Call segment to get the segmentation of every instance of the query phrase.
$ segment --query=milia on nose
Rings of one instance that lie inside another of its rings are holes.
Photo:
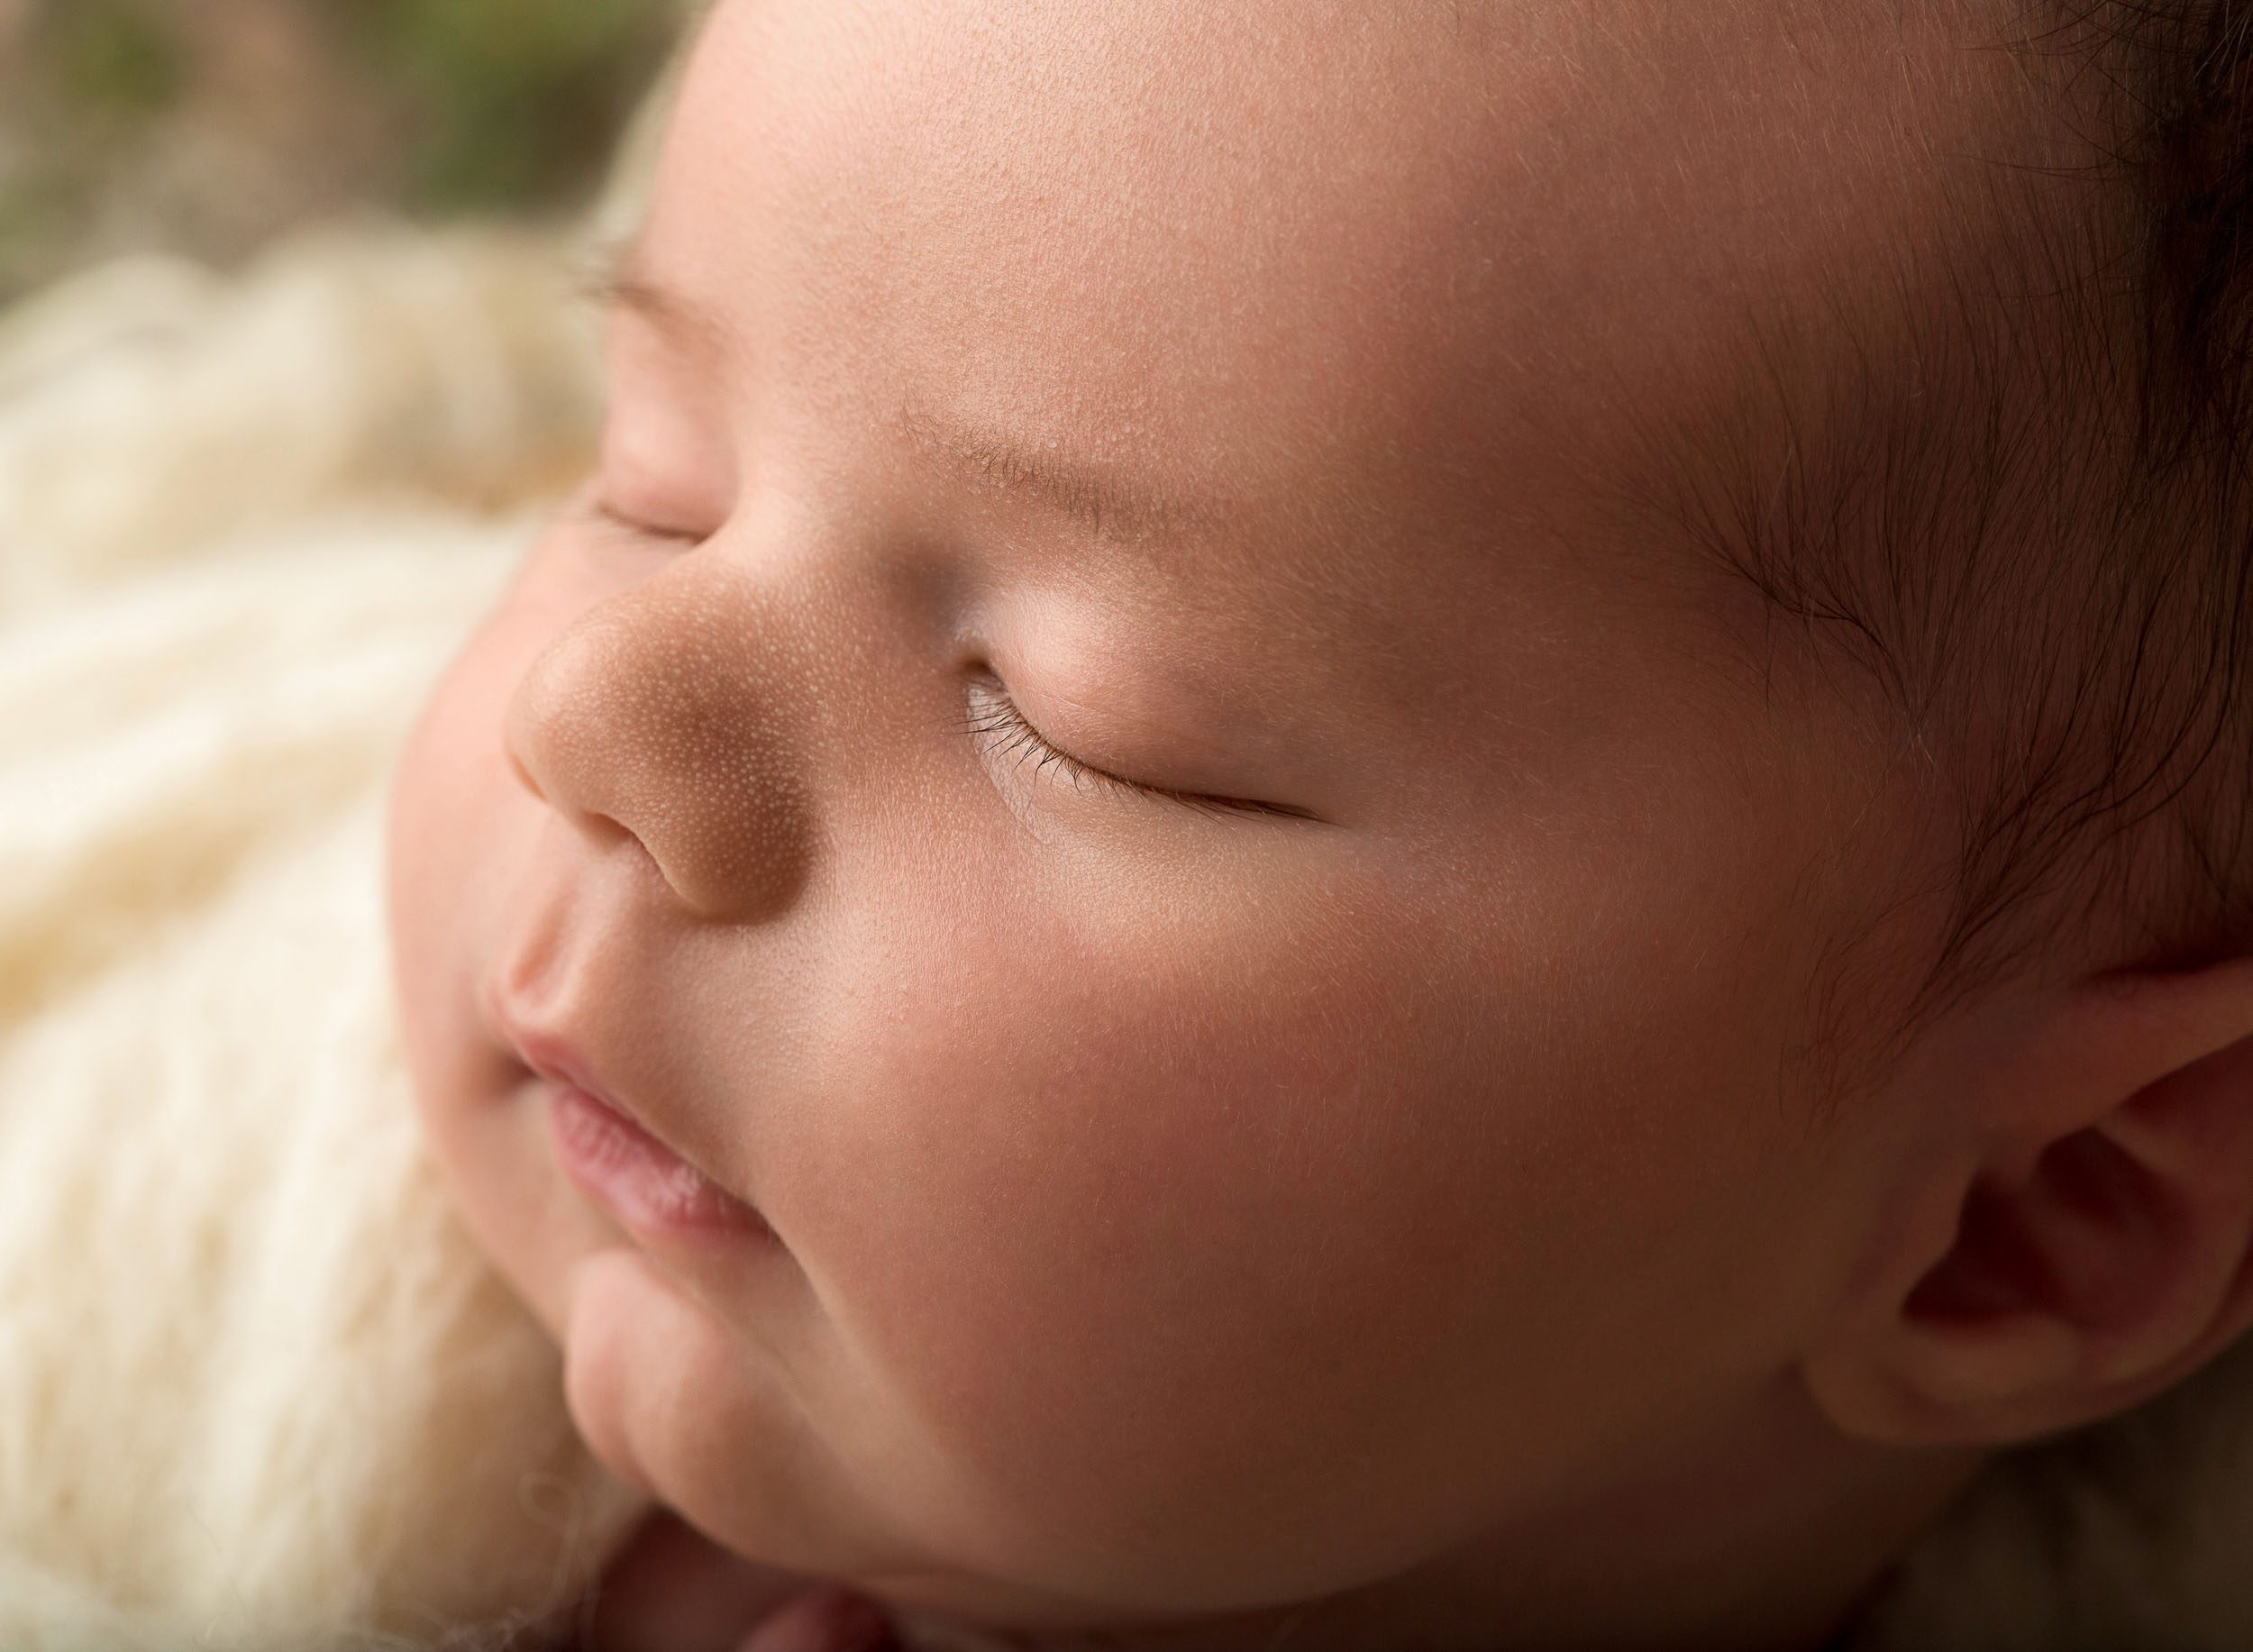
[[[504,744],[518,780],[603,850],[615,849],[620,832],[639,842],[686,909],[712,922],[758,921],[788,908],[806,878],[813,848],[813,818],[801,770],[806,756],[785,710],[815,698],[792,607],[738,566],[691,557],[584,612],[528,666],[505,712]]]

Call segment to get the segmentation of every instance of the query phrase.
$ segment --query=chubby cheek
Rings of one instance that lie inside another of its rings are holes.
[[[1192,881],[1017,909],[997,894],[993,922],[951,913],[945,976],[917,982],[908,998],[953,1011],[888,1028],[829,1089],[838,1103],[807,1174],[842,1165],[826,1199],[808,1188],[803,1259],[858,1360],[824,1429],[916,1527],[947,1534],[962,1566],[1130,1610],[1246,1606],[1374,1577],[1492,1510],[1466,1459],[1508,1460],[1528,1501],[1586,1466],[1586,1438],[1559,1443],[1573,1386],[1610,1356],[1590,1342],[1583,1294],[1592,1278],[1629,1296],[1637,1261],[1686,1178],[1636,1179],[1668,1151],[1619,1151],[1622,1088],[1584,1062],[1572,1022],[1609,1009],[1444,921],[1445,903],[1400,911],[1374,876],[1310,877],[1284,859],[1200,890]]]

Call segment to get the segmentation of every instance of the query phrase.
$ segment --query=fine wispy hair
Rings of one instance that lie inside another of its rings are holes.
[[[1696,424],[1648,429],[1650,491],[1640,497],[1705,561],[1758,595],[1742,659],[1765,688],[1874,694],[1905,780],[1939,828],[1901,881],[1812,972],[1808,1060],[1833,1091],[1884,1072],[1916,1032],[1983,982],[2093,951],[2111,962],[2187,966],[2253,946],[2253,269],[2252,5],[2244,0],[2042,0],[1966,28],[1963,50],[1997,54],[2024,101],[2024,144],[1935,157],[1949,208],[1895,251],[1883,272],[1841,272],[1811,306],[1746,315],[1747,363],[1731,403]]]

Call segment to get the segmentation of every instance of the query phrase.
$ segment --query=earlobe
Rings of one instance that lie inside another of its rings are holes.
[[[1966,1152],[1917,1191],[1925,1211],[1873,1287],[1802,1369],[1811,1393],[1841,1430],[1865,1438],[1927,1445],[2001,1445],[2087,1423],[2130,1408],[2190,1374],[2253,1320],[2253,959],[2235,959],[2196,971],[2111,974],[2057,993],[2012,1054],[1966,1087]]]

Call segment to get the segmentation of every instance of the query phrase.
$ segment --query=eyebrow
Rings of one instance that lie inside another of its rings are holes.
[[[1222,517],[1211,506],[1056,450],[1055,445],[942,408],[912,395],[903,398],[892,419],[892,433],[923,461],[946,470],[976,489],[1026,497],[1087,528],[1092,537],[1176,538],[1215,531]],[[659,331],[729,358],[743,355],[735,332],[709,308],[642,273],[634,250],[616,255],[588,285],[589,296],[602,307],[634,314]]]
[[[1045,444],[1004,429],[980,424],[910,396],[898,408],[893,425],[905,443],[927,461],[944,466],[982,490],[1021,494],[1087,527],[1092,536],[1178,537],[1213,530],[1218,515],[1207,507],[1105,468],[1058,452],[1053,441]]]
[[[586,285],[587,296],[603,311],[622,311],[636,315],[657,330],[732,356],[738,353],[735,334],[714,312],[641,273],[636,249],[611,254]]]

